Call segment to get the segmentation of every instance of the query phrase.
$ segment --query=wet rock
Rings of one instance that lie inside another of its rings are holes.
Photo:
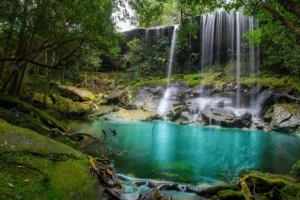
[[[268,108],[263,117],[264,122],[270,123],[272,120],[274,111],[274,107],[273,106],[269,108]]]
[[[183,106],[176,106],[178,107],[174,107],[171,111],[171,121],[176,121],[179,117],[183,111],[184,110]]]
[[[226,92],[231,92],[232,91],[234,87],[232,83],[228,84],[226,84],[223,91]]]
[[[264,115],[269,108],[275,103],[275,95],[274,91],[270,90],[267,90],[263,91],[263,92],[259,94],[259,101],[258,103],[261,109],[260,111],[260,115],[263,116],[264,116]]]
[[[216,84],[215,86],[214,84],[214,93],[221,93],[223,90],[224,85],[220,84]]]
[[[222,100],[218,102],[217,105],[218,108],[224,108],[225,106],[225,100]]]
[[[146,118],[146,121],[160,120],[163,120],[163,116],[159,114],[156,114],[152,115]]]
[[[274,129],[289,132],[299,133],[300,131],[300,105],[298,104],[275,104],[274,107],[274,111],[272,120],[270,124],[270,126]]]
[[[219,125],[224,127],[228,127],[232,126],[233,122],[236,117],[234,113],[230,111],[224,109],[216,108],[206,108],[201,111],[201,113],[203,118],[206,122],[208,124]]]
[[[252,114],[248,112],[244,113],[244,114],[240,116],[240,118],[245,120],[250,121],[252,120]]]
[[[241,128],[245,128],[249,129],[251,127],[252,123],[253,122],[240,118],[235,118],[232,124],[232,127]]]
[[[177,121],[178,123],[184,125],[188,125],[190,121],[190,116],[189,112],[185,112],[187,111],[183,112],[182,112],[178,120]]]
[[[198,97],[211,95],[213,92],[213,86],[210,84],[203,84],[199,86],[195,86],[192,90],[191,92],[193,96],[193,97],[197,98]]]
[[[202,116],[206,123],[206,124],[217,125],[224,127],[246,128],[250,128],[252,123],[251,121],[241,118],[236,117],[236,115],[232,112],[224,109],[218,108],[206,108],[201,111]]]

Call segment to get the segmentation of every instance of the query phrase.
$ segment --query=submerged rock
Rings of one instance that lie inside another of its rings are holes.
[[[298,133],[300,132],[300,105],[298,104],[275,104],[274,107],[273,117],[271,122],[270,125],[273,129],[278,130],[289,132],[293,132]]]

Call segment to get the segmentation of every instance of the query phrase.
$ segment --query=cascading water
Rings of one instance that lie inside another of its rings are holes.
[[[237,84],[236,95],[236,107],[239,108],[240,108],[240,96],[241,92],[240,87],[240,77],[241,59],[241,41],[240,18],[240,14],[241,13],[237,12],[236,21],[236,56],[236,80]]]
[[[170,87],[170,81],[172,70],[174,59],[174,57],[176,46],[177,33],[178,25],[175,25],[173,31],[171,46],[168,69],[168,79],[167,88],[164,94],[163,98],[160,102],[159,106],[158,107],[158,113],[165,116],[168,111],[172,108],[172,105],[170,103],[170,98],[173,90],[175,89],[171,88]]]
[[[168,72],[168,81],[167,88],[169,88],[171,75],[172,71],[173,64],[174,60],[175,50],[176,46],[177,34],[178,25],[175,25],[173,31],[171,46],[171,50],[169,59]]]
[[[258,22],[252,17],[244,16],[242,10],[237,11],[236,13],[232,12],[228,13],[224,9],[220,9],[211,14],[200,16],[200,30],[199,34],[200,42],[200,58],[199,62],[202,72],[205,69],[209,68],[218,63],[226,62],[231,65],[232,69],[236,69],[235,79],[236,81],[236,95],[232,102],[227,106],[232,108],[237,115],[241,115],[246,109],[245,105],[242,100],[241,87],[241,73],[248,64],[250,77],[252,77],[258,72],[259,62],[259,47],[255,47],[246,45],[249,41],[243,35],[249,30],[254,30],[258,28]],[[249,109],[254,115],[260,107],[257,104],[257,96],[253,95],[251,98],[251,105]],[[206,98],[213,98],[210,96],[205,97],[201,95],[202,86],[199,90],[201,101],[205,101]],[[195,105],[191,111],[194,116]],[[203,104],[203,102],[198,101],[198,104]],[[249,56],[245,56],[247,52]],[[219,99],[216,96],[216,101]]]
[[[229,13],[222,9],[215,11],[214,13],[200,16],[199,21],[200,30],[199,33],[199,39],[200,43],[199,48],[199,64],[202,72],[205,70],[210,68],[219,63],[227,63],[231,65],[232,69],[236,68],[235,79],[231,80],[235,82],[236,94],[231,103],[227,103],[226,109],[231,108],[238,116],[244,113],[247,108],[249,110],[255,115],[259,109],[257,105],[258,98],[256,93],[251,98],[249,108],[242,99],[241,82],[241,73],[246,71],[245,67],[249,66],[249,77],[253,77],[258,71],[259,63],[259,47],[248,46],[249,41],[243,35],[249,30],[254,30],[258,28],[258,22],[252,17],[248,17],[244,16],[242,11],[232,12]],[[159,104],[158,109],[158,113],[165,115],[173,107],[170,99],[175,91],[174,88],[170,88],[170,80],[173,68],[176,45],[176,32],[177,26],[175,26],[171,32],[171,27],[168,27],[168,35],[170,39],[172,35],[171,49],[168,68],[168,83],[162,99]],[[206,98],[215,98],[207,91],[203,91],[205,94],[199,91],[201,100],[191,106],[191,116],[190,120],[194,121],[201,111],[201,107],[196,104],[201,105]],[[156,38],[158,38],[165,34],[163,29],[164,27],[154,27],[146,30],[146,40],[150,40],[151,33]],[[193,40],[189,37],[189,43],[192,45]],[[218,96],[215,100],[209,99],[212,101],[220,101]],[[204,90],[201,86],[199,90]]]

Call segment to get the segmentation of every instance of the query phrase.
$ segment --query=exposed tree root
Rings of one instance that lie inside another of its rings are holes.
[[[117,200],[121,199],[122,186],[121,184],[116,177],[114,168],[113,168],[107,165],[111,163],[108,159],[104,158],[93,158],[92,156],[86,155],[85,156],[89,159],[89,163],[91,174],[96,175],[100,183],[105,187],[104,192],[107,195],[111,198]]]
[[[242,192],[245,198],[245,200],[250,200],[254,199],[252,195],[251,196],[250,188],[249,190],[248,186],[244,180],[241,180],[240,183],[242,190]]]

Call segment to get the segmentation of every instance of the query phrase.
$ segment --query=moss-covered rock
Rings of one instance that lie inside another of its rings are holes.
[[[244,198],[243,194],[241,192],[232,190],[221,190],[223,191],[219,191],[218,194],[217,194],[220,199],[225,200],[243,200]]]
[[[300,198],[300,183],[295,180],[294,178],[282,175],[278,175],[260,172],[253,171],[249,171],[251,172],[247,172],[240,180],[239,183],[240,185],[245,184],[245,185],[252,194],[252,196],[262,199],[295,199],[295,200]],[[244,192],[245,197],[249,195]]]
[[[79,152],[67,146],[47,138],[27,129],[17,127],[0,120],[0,169],[0,199],[76,199],[80,198],[87,199],[98,199],[100,196],[99,184],[97,179],[91,176],[88,167],[89,160]]]
[[[300,177],[300,160],[298,160],[293,166],[291,172],[290,173],[295,175],[299,177]]]
[[[69,118],[74,119],[83,118],[94,111],[95,108],[92,101],[79,102],[75,102],[71,99],[65,98],[64,97],[53,94],[52,93],[52,98],[53,98],[55,103],[54,104],[52,108],[56,111],[56,114],[63,115]]]
[[[299,132],[300,134],[300,105],[298,104],[275,104],[274,107],[274,111],[271,123],[270,124],[270,125],[272,128],[288,132]]]
[[[26,114],[23,116],[32,116],[30,117],[38,120],[36,121],[39,121],[45,126],[49,128],[57,128],[63,131],[67,130],[67,128],[64,123],[61,122],[55,119],[54,117],[47,113],[34,107],[27,103],[13,97],[2,94],[1,96],[0,94],[0,105],[3,109],[8,110],[9,114],[13,117],[14,115],[18,116],[21,112],[22,113]]]
[[[74,101],[92,101],[95,99],[95,95],[90,91],[86,89],[82,88],[78,88],[78,87],[62,85],[58,83],[51,83],[51,86],[57,88],[63,97],[71,99]]]

